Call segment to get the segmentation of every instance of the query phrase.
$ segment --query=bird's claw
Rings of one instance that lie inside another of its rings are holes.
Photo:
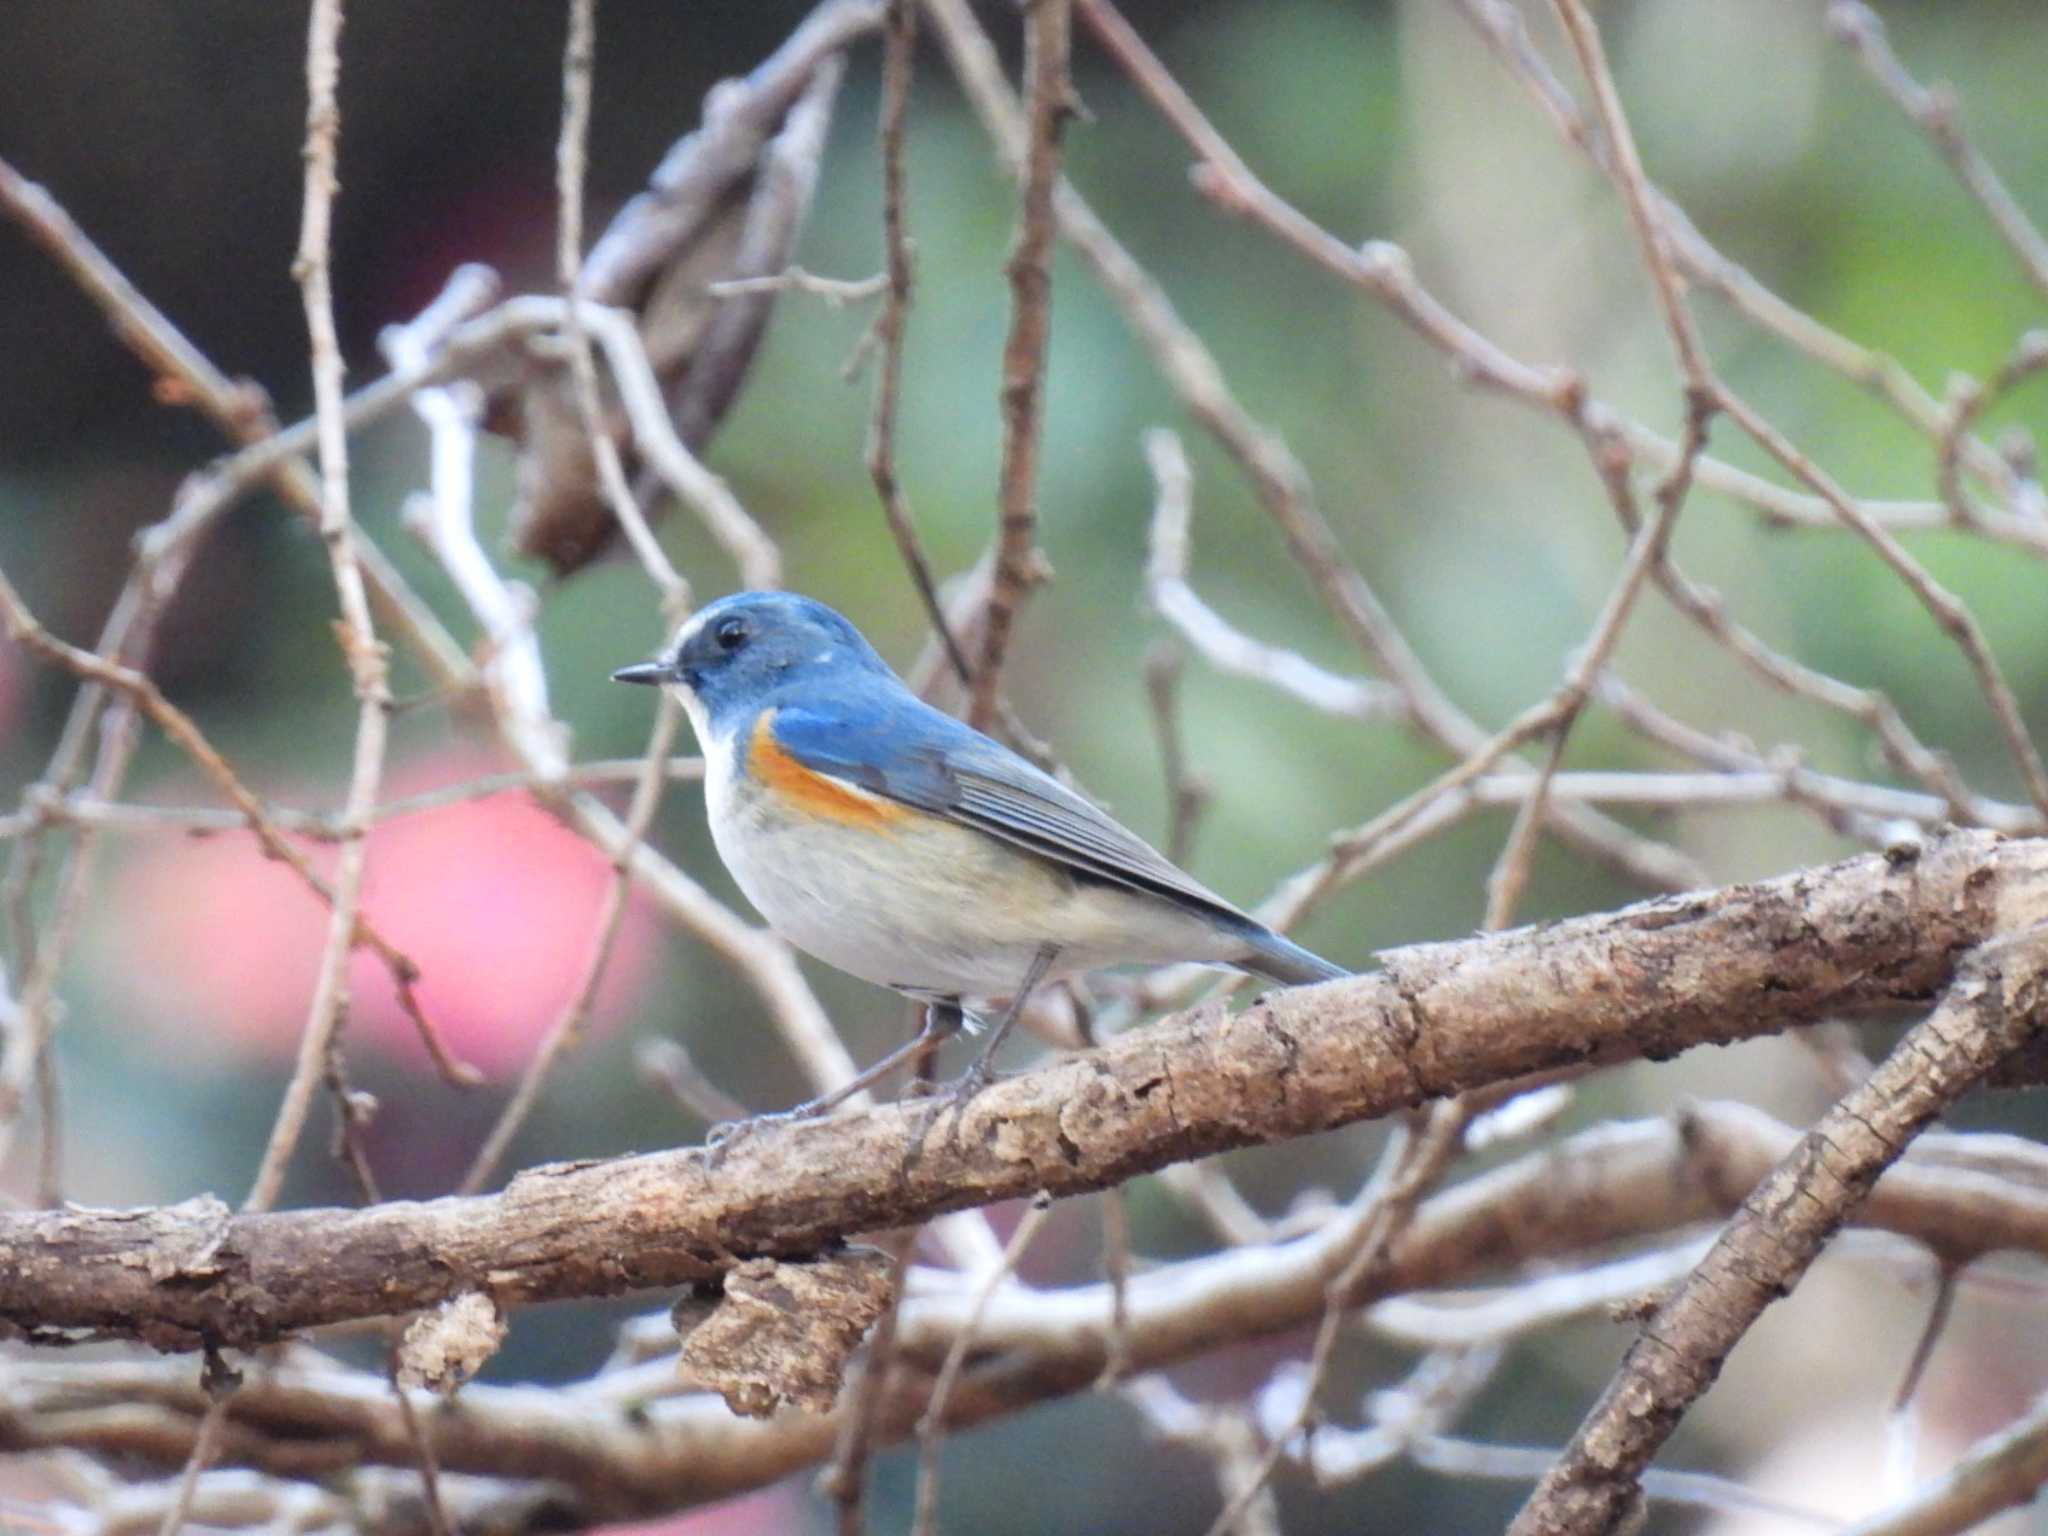
[[[703,1143],[706,1169],[716,1169],[733,1149],[758,1132],[769,1127],[807,1118],[804,1106],[793,1110],[760,1113],[741,1119],[718,1122],[708,1129]]]
[[[925,1097],[925,1106],[914,1131],[905,1165],[906,1170],[916,1162],[932,1132],[941,1121],[950,1117],[953,1122],[949,1134],[949,1143],[957,1142],[964,1110],[976,1096],[998,1079],[998,1075],[984,1055],[951,1083],[930,1087]]]

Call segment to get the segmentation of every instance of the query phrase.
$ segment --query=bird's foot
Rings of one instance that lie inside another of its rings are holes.
[[[1000,1077],[984,1054],[958,1077],[945,1084],[933,1086],[926,1091],[924,1107],[911,1136],[904,1165],[906,1173],[914,1166],[938,1125],[950,1117],[952,1123],[948,1133],[948,1145],[956,1145],[966,1106],[979,1094]]]
[[[806,1103],[784,1111],[758,1113],[743,1119],[719,1122],[708,1128],[703,1145],[706,1169],[716,1170],[732,1150],[762,1130],[815,1117],[820,1111]]]

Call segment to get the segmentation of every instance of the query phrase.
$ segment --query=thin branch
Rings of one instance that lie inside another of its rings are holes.
[[[706,468],[675,430],[643,341],[630,313],[578,299],[571,311],[600,344],[634,434],[634,442],[656,475],[683,504],[693,509],[734,561],[743,581],[754,588],[773,588],[781,583],[780,556],[775,546],[722,479]],[[644,565],[660,552],[648,531],[644,545],[635,543]],[[604,448],[595,450],[602,469]],[[611,444],[611,459],[617,460],[616,444]],[[657,580],[666,589],[666,576]]]
[[[915,64],[916,0],[889,0],[885,21],[882,91],[878,137],[882,171],[882,217],[886,260],[884,301],[871,332],[881,350],[864,458],[896,545],[933,629],[962,685],[971,683],[971,666],[944,610],[928,558],[898,476],[895,453],[907,320],[914,287],[915,268],[907,218],[906,117]]]
[[[1157,490],[1146,571],[1146,599],[1209,663],[1221,671],[1263,682],[1323,712],[1368,721],[1400,719],[1408,712],[1408,696],[1399,688],[1373,679],[1338,676],[1316,665],[1298,653],[1261,641],[1230,625],[1201,599],[1189,583],[1193,497],[1192,473],[1178,435],[1164,428],[1146,432],[1142,445]]]
[[[621,929],[630,888],[630,862],[657,810],[665,780],[663,768],[680,724],[680,709],[664,690],[625,825],[626,836],[612,855],[613,872],[597,920],[589,956],[573,995],[541,1040],[516,1089],[458,1187],[458,1194],[478,1194],[484,1187],[538,1100],[543,1086],[559,1058],[581,1039]]]
[[[1891,1507],[1840,1532],[1838,1536],[1954,1536],[1980,1527],[2002,1512],[2031,1502],[2048,1481],[2048,1397],[2043,1397],[2015,1422],[1973,1445],[1950,1470]]]
[[[1499,929],[1512,921],[1529,873],[1549,787],[1558,770],[1569,733],[1592,696],[1647,577],[1663,562],[1699,456],[1703,452],[1713,407],[1710,390],[1690,390],[1685,451],[1679,464],[1658,488],[1656,516],[1636,528],[1620,573],[1586,643],[1554,696],[1555,716],[1551,748],[1531,796],[1523,803],[1489,883],[1486,928]],[[1609,488],[1627,523],[1635,518],[1624,465],[1609,476]],[[1600,464],[1599,433],[1592,433],[1589,442]]]
[[[1721,296],[1737,312],[1803,354],[1885,401],[1918,431],[1932,439],[1941,432],[1942,407],[1895,358],[1839,334],[1808,313],[1799,310],[1710,243],[1676,203],[1652,186],[1649,191],[1674,261],[1688,280]],[[1456,0],[1456,6],[1568,144],[1582,153],[1604,174],[1615,177],[1617,169],[1609,141],[1584,114],[1529,38],[1521,13],[1509,0]],[[1990,485],[2009,506],[2020,507],[2025,493],[2011,465],[1984,444],[1972,438],[1961,447],[1972,473]],[[1973,509],[1972,523],[1988,535],[2044,550],[2014,517],[1985,517]],[[1747,485],[1745,499],[1789,495],[1753,478]],[[1826,509],[1802,497],[1811,513],[1823,514]],[[1727,465],[1708,468],[1732,476]]]
[[[1854,53],[1883,92],[1926,134],[1970,196],[1978,202],[2038,294],[2048,298],[2048,242],[1962,128],[1958,103],[1945,87],[1925,88],[1913,79],[1891,50],[1880,17],[1860,0],[1831,0],[1826,15],[1828,29]]]
[[[247,446],[269,441],[279,429],[261,388],[245,380],[232,380],[218,370],[99,250],[44,188],[24,179],[0,158],[0,209],[18,221],[106,314],[117,336],[156,374],[159,398],[193,404],[231,440]],[[468,658],[396,568],[365,540],[357,547],[364,580],[384,622],[404,640],[440,686],[459,691],[474,678]],[[284,501],[312,525],[320,524],[321,501],[318,483],[302,464],[282,455],[267,455],[262,474]],[[167,548],[158,529],[143,535],[143,556],[129,582],[129,592],[153,577],[152,601],[166,602],[177,578],[160,567]],[[196,534],[211,518],[185,526],[186,535]],[[311,442],[310,427],[299,451]]]
[[[888,293],[891,278],[886,272],[855,280],[829,278],[812,273],[799,266],[792,265],[781,272],[764,276],[724,279],[708,284],[706,291],[716,298],[739,297],[758,294],[796,291],[822,298],[832,307],[838,308]]]
[[[1961,470],[1969,448],[1978,442],[1972,434],[1977,421],[2001,398],[2048,366],[2048,332],[2036,329],[2023,334],[2009,358],[1987,385],[1980,386],[1960,374],[1951,380],[1947,402],[1939,417],[1937,441],[1937,480],[1943,500],[1958,526],[1978,530],[1980,522],[1963,492]]]
[[[301,284],[310,339],[321,474],[321,535],[328,551],[342,613],[338,633],[358,703],[356,742],[343,814],[344,837],[333,882],[332,910],[297,1060],[245,1206],[263,1210],[275,1202],[325,1066],[347,998],[347,962],[356,938],[370,815],[381,778],[388,725],[388,658],[375,633],[357,560],[349,498],[346,430],[341,416],[343,367],[334,321],[328,259],[340,121],[337,97],[342,0],[313,0],[307,49],[308,96],[304,209],[295,272]]]
[[[411,1394],[398,1378],[395,1353],[390,1391],[408,1439],[412,1442],[417,1463],[422,1499],[432,1536],[452,1536],[452,1529],[441,1491],[439,1469],[430,1439],[425,1432],[413,1403]]]
[[[18,644],[92,682],[132,700],[197,765],[237,809],[233,824],[248,827],[266,856],[285,864],[329,909],[338,910],[338,885],[316,870],[304,852],[287,837],[271,813],[185,713],[165,697],[152,679],[55,638],[36,620],[4,573],[0,573],[0,627]],[[473,1069],[453,1058],[417,1001],[418,966],[359,913],[354,923],[354,941],[370,948],[387,967],[400,1001],[443,1077],[456,1086],[469,1086],[481,1080]],[[371,820],[346,810],[330,827],[330,840],[347,844]]]
[[[1170,642],[1161,642],[1148,652],[1144,666],[1147,693],[1160,752],[1168,805],[1168,831],[1161,846],[1172,863],[1185,865],[1191,856],[1196,827],[1213,791],[1206,781],[1193,772],[1188,762],[1179,709],[1179,686],[1187,654]]]
[[[996,718],[1002,666],[1017,612],[1031,586],[1044,578],[1042,559],[1036,551],[1038,474],[1052,296],[1053,200],[1060,173],[1062,132],[1074,108],[1068,73],[1071,0],[1031,0],[1025,9],[1027,114],[1020,209],[1014,243],[1006,267],[1012,294],[1012,322],[1003,353],[1001,391],[1003,441],[997,536],[981,654],[975,667],[968,719],[984,729]]]
[[[576,405],[608,505],[635,554],[660,593],[665,614],[673,623],[681,618],[690,603],[689,589],[654,537],[625,474],[616,443],[605,428],[583,307],[577,296],[582,267],[583,197],[595,51],[595,0],[570,0],[562,69],[563,107],[556,157],[558,209],[556,264],[558,282],[568,301],[565,326]]]
[[[158,1536],[177,1536],[191,1516],[194,1496],[199,1480],[216,1455],[222,1425],[229,1403],[229,1392],[223,1391],[216,1396],[199,1423],[191,1448],[177,1482],[176,1494],[158,1526]]]
[[[836,1506],[839,1536],[863,1536],[868,1470],[874,1451],[887,1432],[882,1423],[890,1377],[895,1365],[895,1345],[910,1252],[916,1241],[915,1228],[895,1233],[888,1243],[891,1258],[887,1303],[871,1330],[857,1371],[841,1391],[844,1402],[831,1463],[820,1477],[821,1489]],[[929,1057],[919,1064],[920,1076],[926,1070]]]
[[[1055,192],[1055,211],[1061,233],[1121,312],[1171,389],[1244,472],[1327,607],[1393,686],[1402,691],[1416,727],[1450,753],[1464,754],[1486,741],[1486,732],[1440,690],[1358,568],[1348,563],[1314,496],[1306,471],[1280,438],[1254,421],[1231,393],[1216,359],[1177,313],[1163,289],[1118,241],[1072,187],[1062,182]],[[1025,131],[991,44],[963,0],[925,0],[968,97],[1009,164],[1021,159]],[[1581,807],[1558,807],[1557,823],[1563,837],[1653,889],[1684,889],[1706,878],[1690,858]],[[1152,69],[1136,79],[1143,89],[1170,92],[1192,112],[1192,103],[1146,50]],[[1083,15],[1100,31],[1107,0],[1080,0]]]
[[[1714,380],[1694,322],[1685,301],[1681,279],[1673,267],[1668,235],[1662,224],[1596,25],[1582,0],[1555,0],[1556,8],[1591,88],[1636,235],[1651,275],[1665,326],[1671,338],[1686,389],[1704,395],[1710,392]],[[1696,444],[1684,457],[1686,476],[1699,451]]]
[[[1723,387],[1717,391],[1717,404],[1773,458],[1822,498],[1844,524],[1859,534],[1908,588],[1963,654],[1997,722],[2006,745],[2019,768],[2030,800],[2048,815],[2048,771],[2020,713],[2017,700],[1974,615],[1906,550],[1893,534],[1871,518],[1845,491],[1745,400]]]
[[[937,1536],[937,1504],[939,1459],[948,1407],[979,1325],[998,1288],[1009,1281],[1052,1207],[1050,1196],[1034,1197],[1019,1220],[1003,1250],[1000,1264],[989,1270],[979,1281],[966,1324],[956,1335],[941,1364],[917,1424],[918,1457],[911,1536]]]
[[[81,793],[55,799],[33,794],[24,810],[0,818],[0,838],[17,836],[46,821],[139,832],[176,832],[195,837],[248,829],[249,821],[241,812],[214,808],[94,800]],[[565,767],[559,777],[523,770],[485,774],[414,794],[382,801],[372,814],[373,825],[402,819],[470,801],[509,793],[636,783],[645,769],[645,759],[588,759]],[[1681,783],[1726,784],[1725,797],[1732,802],[1759,797],[1741,776],[1633,775],[1595,775],[1599,788],[1590,798],[1613,798],[1629,803],[1669,803],[1683,798]],[[268,804],[266,817],[278,831],[314,841],[335,842],[342,836],[337,816]],[[670,757],[663,771],[671,782],[699,781],[704,773],[701,757]],[[1912,807],[1927,799],[1908,795],[1896,803]],[[1702,798],[1715,799],[1714,789],[1704,788]]]
[[[636,1043],[633,1060],[639,1077],[665,1092],[680,1108],[710,1125],[747,1119],[747,1107],[718,1087],[697,1067],[684,1046],[669,1037],[656,1037]]]
[[[1234,1512],[1233,1527],[1241,1536],[1281,1536],[1278,1502],[1265,1482],[1267,1469],[1252,1411],[1241,1405],[1197,1403],[1185,1396],[1163,1375],[1148,1375],[1126,1384],[1122,1399],[1139,1412],[1152,1436],[1189,1448],[1211,1462],[1225,1508]]]
[[[413,394],[413,408],[430,435],[430,491],[409,505],[407,526],[431,549],[484,629],[487,655],[481,665],[482,680],[498,707],[530,722],[536,730],[549,716],[547,676],[534,624],[535,604],[530,593],[518,592],[498,577],[476,535],[474,515],[474,460],[484,405],[483,392],[466,379],[443,386],[424,386]],[[497,276],[491,269],[470,265],[458,268],[435,301],[410,323],[385,330],[379,344],[394,369],[426,371],[434,352],[454,326],[473,317],[496,294]],[[567,755],[559,743],[554,756]]]

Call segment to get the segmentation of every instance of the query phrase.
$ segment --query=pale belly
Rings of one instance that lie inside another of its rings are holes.
[[[916,994],[981,999],[1005,998],[1017,989],[1042,944],[1059,946],[1051,976],[1120,964],[1224,960],[1244,949],[1243,937],[1221,933],[1201,917],[1158,898],[1071,878],[1053,865],[963,826],[915,812],[879,830],[784,815],[750,781],[714,771],[706,789],[714,840],[734,879],[773,929],[799,948],[864,980]]]

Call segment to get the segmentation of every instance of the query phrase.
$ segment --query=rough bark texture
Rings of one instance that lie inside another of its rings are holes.
[[[1586,1255],[1725,1217],[1800,1139],[1794,1130],[1743,1104],[1696,1104],[1675,1119],[1597,1126],[1427,1199],[1359,1300],[1471,1283],[1523,1263],[1582,1263]],[[417,1405],[417,1418],[444,1476],[552,1480],[533,1492],[559,1511],[561,1528],[650,1517],[768,1485],[830,1455],[845,1410],[741,1421],[710,1393],[661,1398],[621,1412],[600,1379],[582,1387],[470,1383],[454,1400]],[[907,1299],[897,1331],[896,1371],[877,1442],[900,1440],[926,1407],[932,1381],[963,1330],[972,1325],[975,1363],[948,1399],[946,1425],[958,1430],[1092,1387],[1106,1366],[1116,1305],[1107,1284],[999,1292],[976,1320],[973,1287]],[[1355,1248],[1356,1228],[1340,1216],[1315,1233],[1284,1243],[1231,1249],[1130,1279],[1122,1361],[1138,1372],[1181,1363],[1232,1342],[1312,1324],[1325,1304],[1327,1283]],[[419,1450],[384,1380],[289,1346],[240,1361],[244,1382],[228,1404],[220,1458],[286,1477],[316,1477],[377,1464],[412,1482]],[[76,1363],[44,1355],[15,1362],[0,1410],[0,1449],[74,1448],[176,1470],[184,1461],[212,1403],[191,1363],[180,1360]],[[2001,1147],[1988,1163],[1983,1138],[1926,1136],[1881,1179],[1855,1220],[1927,1244],[1956,1262],[2001,1249],[2048,1257],[2048,1153],[2024,1144]],[[395,1530],[432,1531],[423,1509]],[[656,1357],[643,1368],[670,1374],[673,1358]]]
[[[1715,1380],[1724,1362],[1765,1308],[1795,1287],[1829,1240],[1916,1135],[1995,1067],[2038,1036],[2048,1007],[2048,985],[2041,964],[2043,909],[2038,889],[2005,890],[2002,926],[2009,941],[1987,946],[1952,984],[1937,1009],[1909,1032],[1881,1065],[1842,1097],[1754,1188],[1704,1259],[1656,1310],[1593,1410],[1512,1525],[1509,1536],[1598,1536],[1630,1528],[1642,1499],[1641,1473],[1687,1411]]]
[[[845,1238],[1011,1197],[1097,1190],[1174,1161],[1314,1132],[1536,1071],[1740,1040],[1841,1011],[1929,1003],[1949,982],[1959,955],[2008,928],[2014,910],[2041,910],[2048,844],[1959,831],[1890,858],[1873,855],[1779,879],[1653,901],[1613,914],[1387,953],[1382,972],[1272,994],[1237,1015],[1204,1006],[985,1089],[954,1115],[916,1103],[761,1131],[738,1141],[715,1168],[695,1149],[531,1169],[494,1196],[238,1216],[210,1197],[142,1211],[67,1210],[0,1214],[0,1324],[45,1341],[93,1333],[142,1339],[165,1350],[264,1343],[316,1325],[409,1312],[478,1289],[501,1305],[709,1282],[747,1258],[815,1255]]]

